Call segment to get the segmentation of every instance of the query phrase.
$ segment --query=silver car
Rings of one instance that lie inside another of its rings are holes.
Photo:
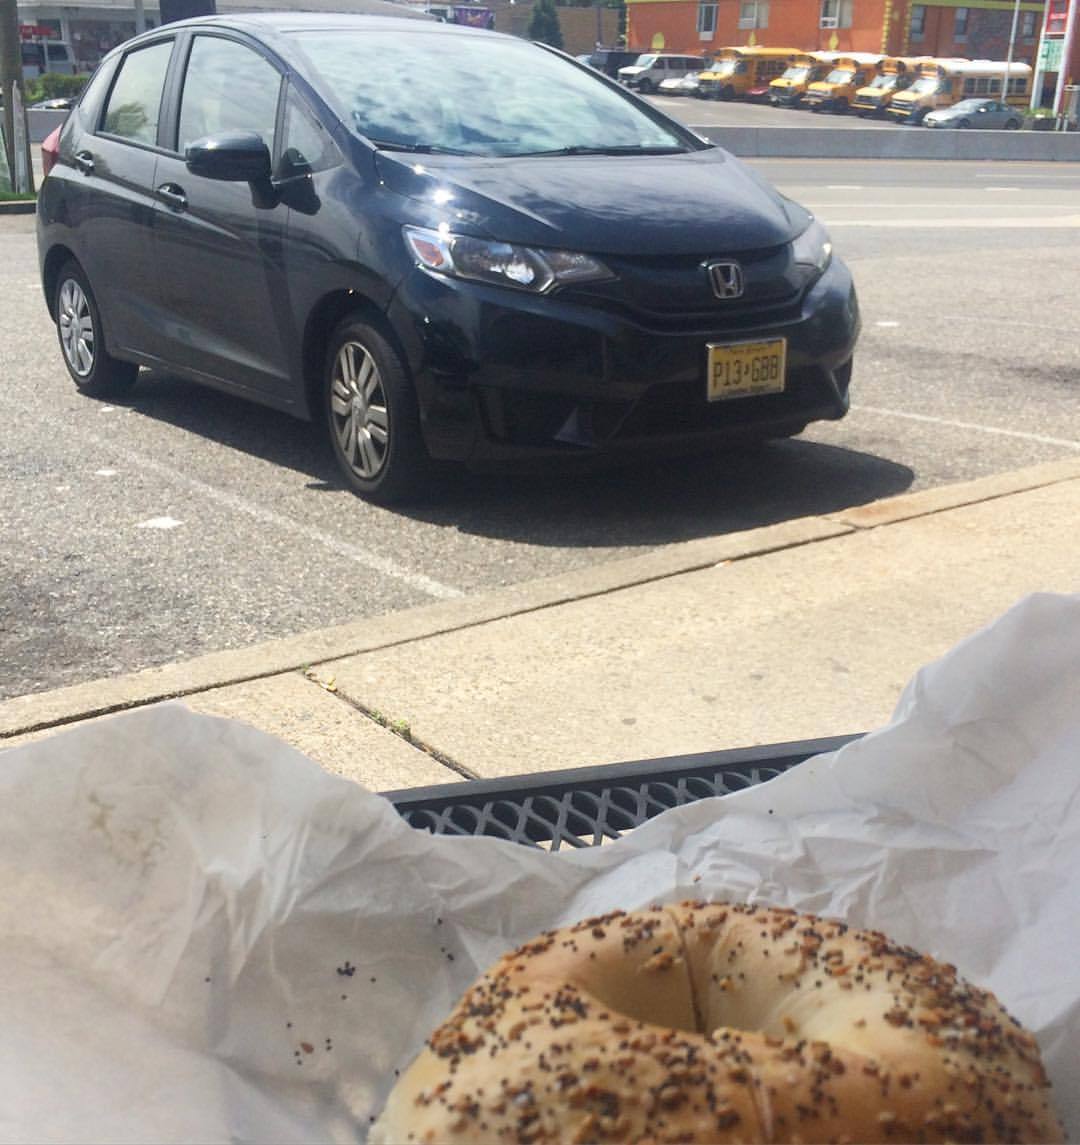
[[[992,99],[982,98],[968,98],[948,107],[930,112],[923,118],[923,125],[932,128],[943,128],[1015,130],[1021,128],[1022,114],[1018,109]]]

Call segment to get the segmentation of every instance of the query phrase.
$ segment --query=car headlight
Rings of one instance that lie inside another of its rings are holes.
[[[545,293],[559,286],[606,279],[614,277],[604,265],[588,255],[574,252],[533,248],[454,234],[447,229],[434,230],[406,225],[403,229],[406,244],[419,266],[439,274],[496,284],[537,293]]]
[[[802,285],[806,287],[816,280],[827,268],[832,256],[832,242],[826,229],[817,219],[812,219],[809,225],[792,243],[793,259],[802,278]]]

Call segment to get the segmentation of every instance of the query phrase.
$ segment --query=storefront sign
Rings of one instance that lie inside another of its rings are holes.
[[[1038,67],[1044,71],[1051,72],[1056,72],[1060,69],[1063,51],[1063,39],[1058,37],[1053,39],[1045,39],[1041,42],[1038,63]]]

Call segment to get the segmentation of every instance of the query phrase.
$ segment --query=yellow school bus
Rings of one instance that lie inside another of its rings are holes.
[[[851,105],[858,90],[871,82],[872,78],[878,74],[886,58],[880,55],[853,52],[836,59],[831,71],[823,79],[810,84],[804,98],[804,105],[814,111],[828,111],[839,114],[845,113]]]
[[[953,105],[962,99],[980,96],[1001,98],[1003,78],[1008,67],[1008,89],[1004,101],[1016,107],[1026,106],[1030,95],[1031,69],[1028,64],[985,60],[939,59],[920,62],[917,66],[915,79],[907,89],[894,95],[887,110],[889,115],[901,122],[920,123],[929,111]]]
[[[831,71],[833,63],[844,53],[832,52],[816,52],[797,54],[783,73],[769,84],[769,100],[774,106],[797,107],[802,105],[807,91],[812,83],[823,79]]]
[[[770,82],[785,71],[792,58],[799,53],[795,48],[727,47],[716,53],[714,64],[699,75],[698,97],[709,99],[761,99],[767,97]]]
[[[915,80],[917,65],[929,57],[890,57],[884,59],[878,72],[870,81],[868,85],[857,90],[852,103],[852,107],[860,117],[879,115],[884,115],[895,94],[906,89]]]

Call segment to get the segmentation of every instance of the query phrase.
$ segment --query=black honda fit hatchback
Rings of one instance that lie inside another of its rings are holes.
[[[859,320],[852,280],[820,223],[735,159],[611,81],[559,52],[513,37],[417,19],[279,13],[194,20],[165,26],[122,45],[105,58],[61,132],[58,159],[40,189],[37,230],[43,283],[67,368],[79,389],[94,395],[121,393],[134,383],[140,366],[160,368],[325,424],[334,453],[352,489],[371,500],[389,502],[423,492],[433,459],[481,463],[511,458],[644,450],[797,433],[811,420],[843,417]]]

